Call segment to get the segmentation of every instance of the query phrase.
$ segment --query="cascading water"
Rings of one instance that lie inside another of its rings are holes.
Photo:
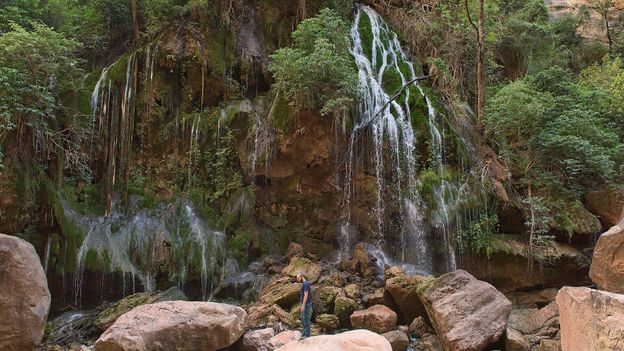
[[[402,261],[410,261],[423,271],[431,271],[432,265],[431,251],[427,244],[425,226],[423,220],[422,202],[416,189],[415,137],[411,122],[410,99],[410,90],[406,89],[396,100],[391,101],[391,96],[397,91],[388,91],[391,80],[397,81],[402,86],[416,77],[414,68],[402,50],[396,35],[373,9],[362,5],[358,10],[351,31],[351,51],[358,69],[361,97],[350,141],[348,161],[346,167],[344,206],[347,210],[346,218],[341,227],[341,252],[348,255],[355,240],[350,206],[355,196],[354,177],[357,165],[357,147],[358,137],[366,128],[370,128],[373,147],[372,154],[376,185],[376,204],[373,211],[377,221],[378,232],[376,246],[381,248],[385,244],[387,250]],[[384,220],[387,203],[384,194],[390,190],[396,193],[394,206],[400,210],[400,233],[398,242],[391,243],[385,242],[385,227]],[[361,27],[370,32],[363,33]]]
[[[219,273],[219,263],[224,259],[225,245],[225,234],[211,229],[198,215],[190,202],[182,200],[174,204],[159,206],[155,209],[143,209],[130,211],[127,215],[115,209],[109,217],[98,217],[79,214],[68,206],[64,205],[65,214],[85,235],[76,257],[76,271],[74,277],[74,304],[80,308],[82,297],[82,291],[86,269],[95,269],[110,273],[116,272],[122,275],[124,295],[139,290],[153,291],[157,289],[158,275],[166,274],[169,282],[176,284],[182,288],[189,277],[189,270],[194,270],[200,281],[202,299],[207,299]]]

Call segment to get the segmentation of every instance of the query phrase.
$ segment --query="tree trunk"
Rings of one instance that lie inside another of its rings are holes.
[[[606,32],[607,37],[609,46],[609,50],[612,54],[613,50],[613,48],[612,37],[609,25],[608,16],[608,7],[607,7],[604,9],[603,16],[605,24]]]
[[[140,35],[138,22],[137,9],[137,4],[136,0],[131,0],[132,21],[133,23],[133,40],[136,41],[139,39]]]
[[[484,12],[484,0],[479,0],[479,15],[477,35],[478,36],[477,41],[477,126],[479,131],[482,133],[485,97],[485,35]]]

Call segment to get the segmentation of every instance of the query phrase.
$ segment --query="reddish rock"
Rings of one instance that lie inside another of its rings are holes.
[[[294,242],[291,242],[287,248],[285,256],[287,260],[289,260],[293,257],[298,256],[298,257],[302,257],[304,253],[303,247],[299,244]]]
[[[291,330],[287,330],[276,335],[267,342],[271,350],[279,349],[283,346],[301,339],[301,332]]]
[[[592,262],[590,269],[589,276],[600,288],[611,292],[620,293],[624,293],[624,215],[620,220],[618,224],[612,227],[605,233],[600,236],[594,250]]]
[[[170,301],[138,306],[120,317],[116,321],[95,343],[95,351],[168,350],[174,351],[191,350],[217,350],[230,346],[242,336],[247,318],[246,312],[238,307],[225,304],[205,302]]]
[[[252,330],[247,332],[243,335],[241,344],[240,351],[270,351],[272,350],[268,344],[269,340],[274,337],[274,330],[271,328],[264,328],[266,329]]]
[[[568,351],[609,350],[624,350],[624,295],[590,289],[585,287],[564,287],[559,290],[556,301],[559,307],[560,314],[559,318],[561,329],[561,349]]]
[[[424,307],[418,298],[417,289],[425,282],[429,280],[426,277],[415,275],[410,276],[406,275],[400,275],[386,280],[386,288],[393,298],[394,301],[401,312],[407,323],[409,323],[417,317],[422,316],[426,316],[426,312]]]
[[[31,244],[17,237],[0,234],[0,350],[13,351],[34,350],[43,337],[51,300],[46,277],[35,249]]]
[[[292,342],[276,350],[279,351],[393,351],[390,343],[382,336],[367,330],[354,330],[333,335],[324,335],[307,338],[296,342]]]
[[[447,351],[481,350],[499,339],[505,331],[511,308],[511,303],[506,297],[490,284],[478,280],[464,270],[458,270],[443,275],[436,279],[424,285],[419,290],[419,296],[438,335],[442,344]]]
[[[361,329],[366,329],[381,334],[391,331],[396,329],[397,317],[396,313],[387,307],[382,305],[375,305],[364,310],[356,311],[350,317],[352,328]]]
[[[395,330],[382,334],[383,337],[386,338],[391,345],[393,351],[406,351],[409,344],[409,339],[406,333],[399,330]]]
[[[588,209],[593,213],[608,227],[614,226],[619,222],[620,216],[624,207],[624,193],[620,190],[608,187],[605,187],[588,193],[585,200]]]

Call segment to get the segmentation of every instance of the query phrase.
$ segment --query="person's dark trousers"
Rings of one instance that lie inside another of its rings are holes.
[[[301,314],[302,332],[302,337],[308,337],[310,336],[310,332],[311,306],[313,304],[305,304],[305,306],[304,310]]]

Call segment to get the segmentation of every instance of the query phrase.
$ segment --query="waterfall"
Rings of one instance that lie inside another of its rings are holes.
[[[375,245],[380,248],[384,246],[402,261],[410,261],[423,271],[430,271],[432,267],[431,251],[427,244],[422,201],[417,191],[415,150],[416,142],[411,122],[410,99],[410,89],[406,89],[396,100],[390,102],[391,97],[398,91],[388,91],[392,82],[400,84],[396,89],[416,77],[413,65],[402,50],[397,37],[378,14],[368,6],[359,6],[351,32],[351,53],[357,65],[360,89],[360,99],[349,146],[349,155],[346,163],[345,192],[342,205],[347,210],[346,218],[341,226],[341,250],[343,254],[350,252],[355,241],[355,230],[350,208],[355,197],[354,176],[357,170],[357,158],[358,136],[369,128],[372,141],[372,161],[376,182],[376,201],[373,213],[377,222],[377,236]],[[389,206],[397,208],[400,214],[400,233],[397,241],[389,243],[386,237],[386,225],[384,221]],[[396,194],[393,203],[388,203],[385,194],[391,191]],[[370,25],[370,33],[362,34],[361,27],[368,29],[365,23]]]
[[[110,214],[112,208],[113,192],[115,188],[118,176],[120,176],[125,185],[129,176],[132,147],[132,142],[134,131],[135,107],[138,67],[136,63],[136,53],[132,52],[125,58],[124,83],[123,90],[117,91],[114,80],[111,76],[113,71],[117,72],[123,60],[118,61],[103,69],[91,97],[92,118],[91,123],[91,154],[93,153],[94,139],[96,135],[100,141],[105,167],[103,176],[104,180],[105,208],[106,214]],[[95,134],[95,124],[99,125],[98,130]]]
[[[157,289],[157,276],[164,273],[168,283],[184,287],[189,271],[196,273],[201,286],[201,298],[207,299],[219,274],[219,264],[223,259],[225,251],[225,233],[211,229],[200,217],[192,204],[186,200],[179,200],[176,204],[158,205],[156,209],[146,209],[134,210],[127,214],[119,212],[116,205],[108,217],[99,217],[79,214],[65,204],[64,209],[66,216],[71,217],[85,235],[76,257],[76,270],[74,276],[74,305],[80,308],[86,270],[103,272],[121,274],[123,295],[139,291],[138,282],[141,290],[152,291]]]

